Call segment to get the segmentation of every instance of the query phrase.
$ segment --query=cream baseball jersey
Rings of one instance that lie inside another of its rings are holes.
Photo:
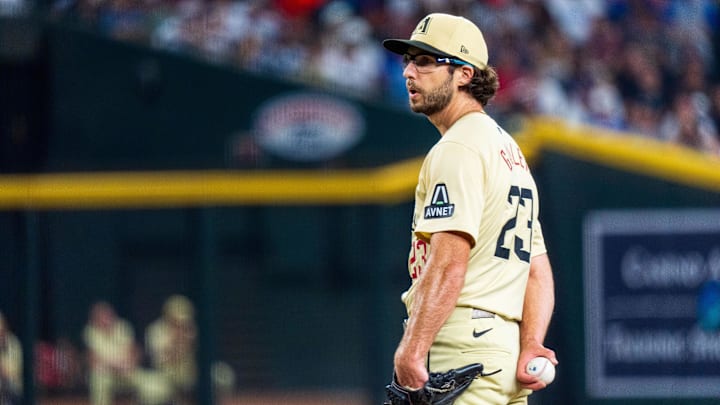
[[[412,232],[412,241],[408,264],[412,285],[402,296],[409,311],[413,297],[413,288],[425,265],[430,254],[430,237],[433,233],[445,231],[461,232],[469,236],[472,242],[465,283],[456,305],[484,309],[511,319],[520,320],[531,257],[546,252],[542,231],[538,219],[539,205],[536,185],[523,155],[514,139],[490,117],[482,113],[471,113],[462,117],[447,131],[426,156],[420,172],[415,197]]]

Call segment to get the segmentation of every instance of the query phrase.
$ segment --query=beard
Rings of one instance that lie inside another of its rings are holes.
[[[428,92],[422,92],[423,100],[415,103],[410,100],[410,107],[413,112],[420,113],[428,116],[443,110],[452,101],[453,91],[452,82],[453,78],[451,74],[447,80],[438,87]],[[415,89],[419,92],[421,90]]]

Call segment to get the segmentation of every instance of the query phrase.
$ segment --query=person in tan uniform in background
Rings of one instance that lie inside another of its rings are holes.
[[[89,371],[89,386],[91,405],[108,405],[112,404],[116,395],[122,392],[131,393],[144,405],[158,405],[167,403],[170,399],[170,393],[169,384],[159,373],[142,369],[140,365],[142,352],[136,343],[133,328],[129,322],[117,316],[113,307],[106,302],[97,302],[91,307],[89,320],[82,335],[87,348]]]
[[[182,295],[173,295],[165,301],[161,317],[151,323],[146,330],[145,339],[145,344],[153,367],[160,372],[170,381],[175,396],[188,398],[195,388],[197,376],[196,351],[197,330],[194,315],[194,308],[192,302]]]
[[[19,404],[22,393],[22,348],[19,340],[9,329],[2,314],[0,312],[0,405],[14,405]]]
[[[555,353],[543,344],[554,306],[553,278],[538,217],[538,192],[529,168],[516,142],[484,110],[499,87],[497,74],[488,64],[488,52],[482,33],[474,23],[462,17],[436,13],[423,17],[409,39],[390,39],[382,42],[386,49],[403,56],[405,77],[410,107],[414,112],[424,114],[439,131],[441,138],[428,153],[421,169],[416,190],[408,268],[412,286],[402,295],[408,314],[405,332],[393,357],[396,380],[408,389],[418,389],[427,381],[429,372],[442,372],[476,362],[482,363],[488,376],[478,377],[456,401],[455,405],[475,405],[526,404],[531,390],[544,389],[545,383],[525,372],[526,365],[532,357],[545,356],[557,365]]]
[[[191,300],[181,294],[175,294],[167,298],[163,306],[161,316],[148,326],[145,333],[145,345],[153,367],[170,383],[175,403],[192,403],[196,393],[198,374],[197,352],[198,334],[194,306]],[[223,361],[214,361],[211,365],[211,382],[215,391],[216,399],[220,399],[232,396],[235,388],[236,376],[235,372],[229,364]]]

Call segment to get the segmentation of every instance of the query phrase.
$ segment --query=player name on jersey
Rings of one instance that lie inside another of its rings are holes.
[[[525,170],[530,170],[527,164],[524,156],[518,146],[509,143],[506,144],[504,149],[500,151],[501,158],[504,160],[511,172],[515,166]]]

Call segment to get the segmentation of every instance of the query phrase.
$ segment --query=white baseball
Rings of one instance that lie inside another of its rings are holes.
[[[550,384],[554,380],[556,372],[554,366],[548,358],[542,357],[536,357],[529,361],[526,368],[527,373],[531,375],[538,376],[538,378],[546,384]]]

